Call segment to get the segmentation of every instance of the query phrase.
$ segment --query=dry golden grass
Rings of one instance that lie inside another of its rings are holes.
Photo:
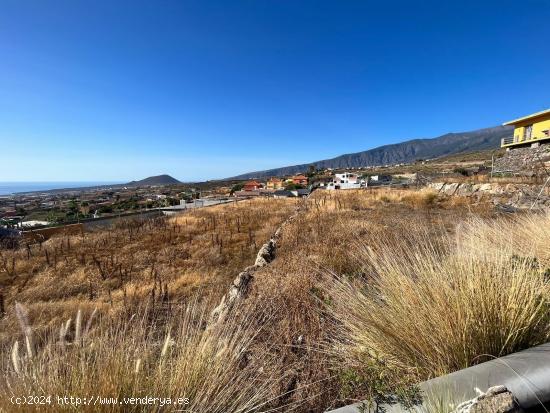
[[[364,277],[365,267],[356,250],[365,242],[375,247],[382,240],[400,240],[403,234],[410,231],[411,223],[426,227],[426,231],[435,238],[454,231],[457,223],[473,215],[477,208],[454,207],[448,198],[439,198],[426,202],[432,196],[420,191],[390,190],[370,190],[315,193],[307,202],[307,209],[284,229],[275,261],[269,266],[256,273],[250,299],[259,305],[275,307],[279,309],[270,324],[270,328],[262,338],[282,349],[280,355],[280,370],[285,371],[285,363],[292,362],[296,367],[288,381],[287,388],[294,388],[292,399],[301,402],[301,411],[319,411],[342,404],[339,372],[332,367],[341,360],[326,345],[344,333],[325,305],[333,300],[323,282],[323,274],[328,271],[350,277]],[[476,213],[486,217],[491,217],[493,213],[484,206]],[[465,199],[470,207],[471,200]]]
[[[549,244],[550,232],[549,215],[538,213],[526,213],[514,219],[483,220],[471,219],[460,228],[458,242],[465,253],[475,255],[478,251],[487,254],[501,254],[518,258],[524,257],[537,261],[533,264],[539,264],[545,268],[550,268],[550,251]]]
[[[40,389],[63,394],[93,392],[124,396],[193,394],[194,411],[259,411],[272,409],[320,412],[345,402],[342,392],[342,369],[363,369],[372,355],[384,362],[371,374],[403,379],[404,383],[483,361],[483,354],[500,355],[536,344],[548,337],[548,284],[544,274],[550,259],[547,248],[550,225],[548,216],[532,215],[511,219],[497,218],[490,205],[467,198],[439,196],[429,191],[382,189],[354,191],[316,191],[303,205],[302,212],[284,227],[273,263],[255,271],[246,299],[231,311],[224,323],[207,328],[204,316],[219,300],[237,273],[252,263],[258,249],[298,205],[292,200],[259,199],[205,209],[174,218],[124,226],[79,237],[60,237],[28,250],[1,253],[0,262],[0,285],[6,297],[7,316],[0,320],[3,389],[13,394]],[[81,309],[81,331],[97,307],[97,315],[89,333],[75,343],[75,320],[65,336],[65,345],[59,345],[59,326]],[[16,299],[28,308],[33,340],[33,362],[26,357],[26,327],[22,330],[14,311]],[[20,374],[15,373],[11,353],[15,339],[19,342]],[[349,398],[360,398],[370,394],[369,380]],[[190,312],[182,314],[179,309],[187,308],[198,297]],[[113,407],[101,411],[129,411]],[[139,359],[138,376],[134,373]]]
[[[382,359],[393,368],[404,372],[417,371],[417,378],[424,379],[457,370],[484,361],[489,357],[507,354],[546,342],[550,337],[548,266],[547,246],[550,239],[550,215],[539,215],[487,222],[478,219],[462,225],[454,236],[442,232],[437,238],[420,227],[403,234],[400,240],[379,240],[374,250],[367,244],[357,250],[365,272],[361,280],[339,277],[331,293],[334,301],[333,314],[343,328],[343,345],[337,349],[351,360],[359,360],[367,354]]]
[[[72,315],[77,305],[89,312],[96,307],[103,313],[108,311],[114,314],[122,309],[149,303],[180,302],[201,292],[207,299],[215,301],[225,292],[230,282],[242,268],[253,263],[259,247],[296,208],[296,201],[256,199],[196,210],[177,217],[122,223],[110,229],[70,236],[60,236],[47,241],[14,251],[0,251],[0,288],[7,314],[0,321],[0,344],[18,330],[13,310],[15,301],[21,302],[28,308],[33,325],[42,330],[51,325],[57,325]]]
[[[204,328],[208,314],[194,303],[186,308],[175,313],[161,326],[150,325],[147,311],[135,313],[129,320],[100,319],[96,324],[92,319],[93,331],[88,331],[88,318],[81,319],[79,315],[71,322],[66,322],[68,329],[61,325],[59,333],[52,331],[47,342],[39,351],[35,352],[30,331],[26,337],[27,346],[16,341],[10,355],[4,354],[2,362],[9,367],[0,379],[0,411],[13,411],[17,407],[10,402],[11,396],[51,395],[51,405],[25,405],[23,410],[56,412],[63,410],[90,412],[140,412],[181,411],[218,413],[268,411],[275,400],[271,400],[272,391],[284,376],[271,376],[268,367],[272,362],[266,353],[254,356],[253,363],[250,354],[250,345],[255,335],[261,332],[246,319]],[[57,396],[71,396],[80,398],[80,405],[58,405]],[[128,398],[160,398],[153,402],[127,404]],[[282,403],[286,412],[292,410],[292,406]]]
[[[453,197],[439,196],[436,191],[429,189],[416,190],[412,189],[368,188],[369,189],[338,191],[318,191],[313,194],[310,199],[311,209],[321,212],[334,211],[358,211],[375,208],[382,208],[386,205],[391,204],[397,204],[418,209],[444,209],[469,206],[472,211],[479,213],[487,213],[487,205],[477,203],[467,197],[457,196]]]

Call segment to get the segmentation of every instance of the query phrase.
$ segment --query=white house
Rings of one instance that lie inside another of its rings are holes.
[[[329,190],[346,189],[358,189],[366,186],[365,181],[360,179],[358,174],[346,172],[346,173],[335,174],[335,175],[332,181],[326,185],[325,189]]]

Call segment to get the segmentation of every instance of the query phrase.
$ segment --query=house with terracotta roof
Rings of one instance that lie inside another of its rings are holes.
[[[308,179],[306,176],[302,175],[297,175],[290,178],[291,182],[298,185],[307,185],[308,183]]]
[[[266,184],[267,189],[273,190],[277,190],[283,188],[283,180],[276,177],[271,177],[267,182],[267,186]]]
[[[244,191],[256,191],[262,188],[263,186],[261,183],[254,180],[252,180],[245,183],[242,189]]]

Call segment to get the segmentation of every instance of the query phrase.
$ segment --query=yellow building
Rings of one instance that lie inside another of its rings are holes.
[[[508,149],[512,148],[529,146],[536,147],[543,143],[550,143],[550,109],[542,111],[504,123],[504,125],[514,125],[514,132],[513,137],[503,138],[500,146]]]
[[[267,182],[267,189],[275,190],[282,189],[283,187],[283,181],[280,179],[276,177],[271,177]]]

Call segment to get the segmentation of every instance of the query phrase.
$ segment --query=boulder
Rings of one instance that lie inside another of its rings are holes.
[[[445,184],[444,182],[437,182],[435,183],[431,183],[427,186],[439,192],[444,188]]]
[[[257,257],[255,262],[255,266],[262,267],[266,265],[272,261],[275,257],[276,242],[274,239],[270,239],[268,243],[266,243],[262,246],[258,252]]]
[[[443,192],[448,195],[454,195],[456,192],[460,184],[458,183],[448,183],[450,184],[446,184],[442,189],[442,193]]]
[[[492,184],[488,183],[484,183],[479,186],[479,191],[484,192],[491,192],[492,190]]]
[[[255,266],[250,266],[240,273],[238,275],[233,281],[227,294],[223,296],[219,305],[211,312],[211,322],[216,322],[224,319],[225,317],[231,310],[236,303],[247,295],[251,283],[253,279],[253,274],[256,268]]]

